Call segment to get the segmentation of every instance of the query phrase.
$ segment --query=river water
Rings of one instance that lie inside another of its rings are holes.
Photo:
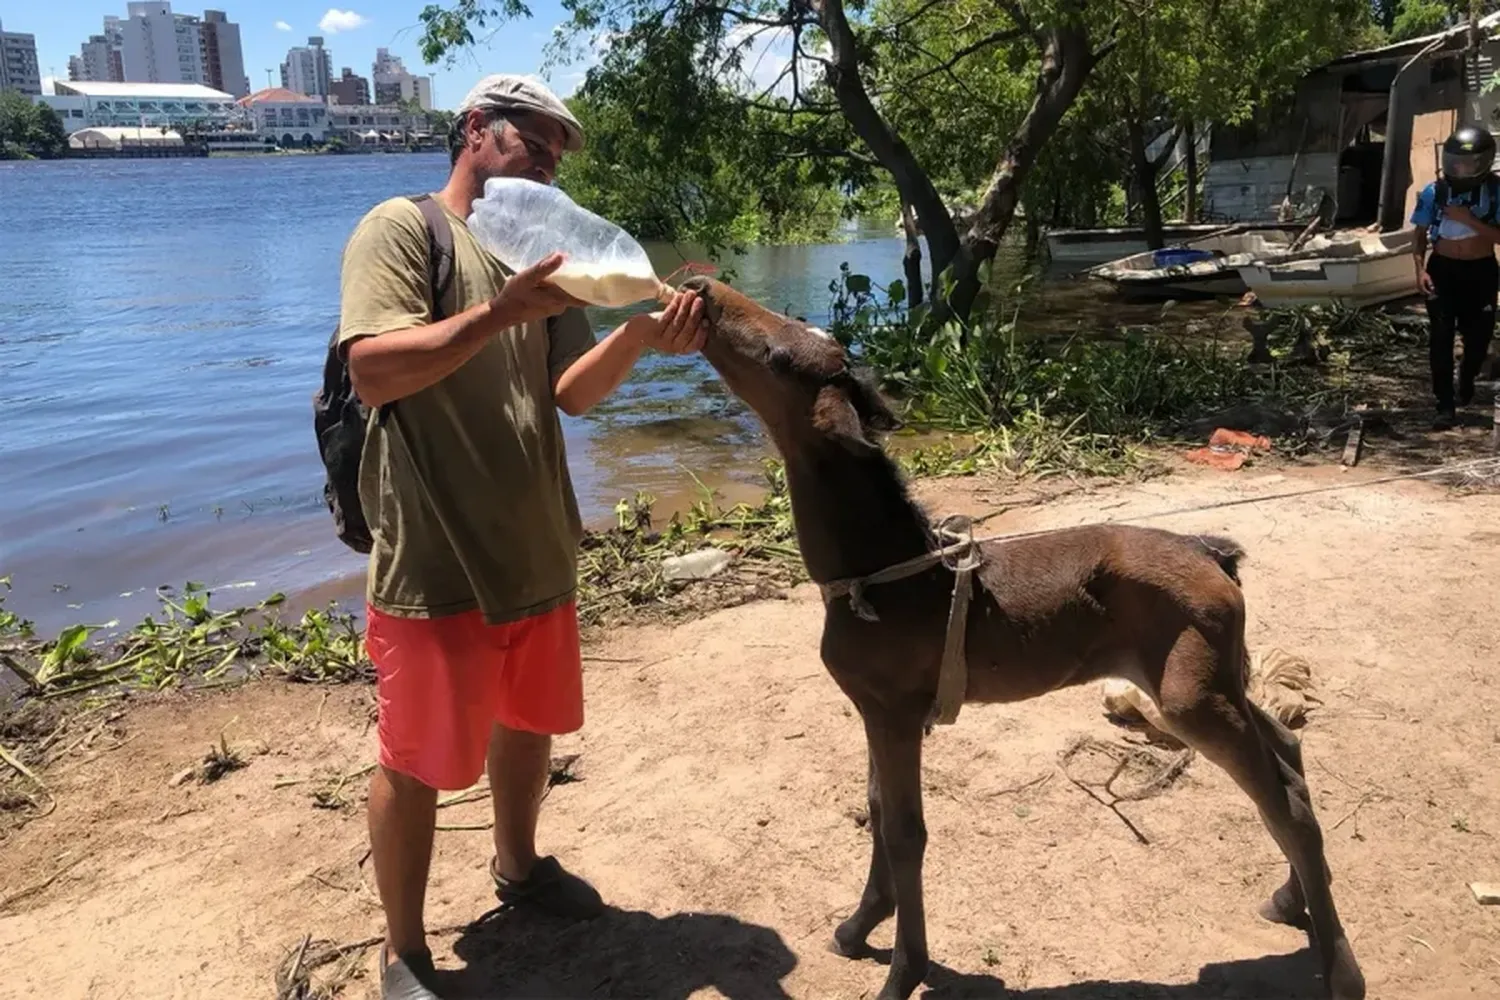
[[[193,580],[240,591],[223,604],[279,590],[321,598],[358,594],[364,560],[337,542],[321,494],[322,470],[314,446],[309,399],[319,383],[327,338],[337,320],[339,259],[343,243],[363,212],[385,197],[437,189],[447,174],[442,155],[381,156],[0,163],[0,575],[14,578],[9,604],[49,630],[67,621],[138,617],[155,606],[154,588]],[[616,396],[583,419],[564,418],[570,462],[586,522],[604,523],[617,499],[643,489],[674,505],[693,495],[695,475],[732,497],[758,483],[763,443],[753,419],[700,360],[648,356]],[[848,241],[828,245],[758,248],[731,263],[737,285],[761,302],[819,321],[829,312],[829,284],[842,262],[883,282],[900,276],[901,242],[887,230],[850,232]],[[1094,300],[1065,296],[1041,307],[1070,319],[1098,308]],[[664,275],[684,259],[674,247],[652,250]],[[600,314],[593,317],[603,331],[620,316]]]

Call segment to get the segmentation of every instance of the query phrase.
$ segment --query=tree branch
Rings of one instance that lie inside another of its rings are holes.
[[[1025,33],[1020,27],[994,32],[962,48],[946,61],[939,65],[926,70],[898,85],[903,87],[910,86],[938,73],[950,72],[958,62],[988,47],[1022,37]]]
[[[795,17],[792,12],[793,8],[788,6],[788,18],[774,20],[749,16],[732,8],[700,3],[693,6],[695,11],[713,14],[733,20],[739,24],[755,25],[767,28],[783,28],[812,26],[816,24],[814,19]]]

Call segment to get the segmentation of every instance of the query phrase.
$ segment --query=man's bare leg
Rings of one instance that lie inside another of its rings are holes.
[[[493,728],[487,764],[494,815],[494,841],[496,853],[496,873],[508,881],[521,882],[529,876],[537,860],[535,840],[542,796],[548,779],[552,742],[551,736],[515,730],[498,725]]]
[[[379,765],[372,776],[368,804],[368,821],[377,886],[387,921],[387,942],[391,958],[421,953],[425,948],[424,905],[434,838],[437,792],[411,777]]]

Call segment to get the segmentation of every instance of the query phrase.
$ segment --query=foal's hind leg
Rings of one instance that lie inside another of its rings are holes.
[[[1302,784],[1263,733],[1243,692],[1230,679],[1238,676],[1234,671],[1201,668],[1221,655],[1194,631],[1185,633],[1170,657],[1162,683],[1162,710],[1172,732],[1224,769],[1255,803],[1267,828],[1288,859],[1305,898],[1330,995],[1336,1000],[1363,1000],[1366,986],[1340,922],[1328,882],[1322,835]]]
[[[1310,792],[1307,785],[1300,741],[1287,727],[1257,705],[1247,699],[1247,707],[1256,726],[1279,760],[1285,784],[1312,811]],[[1264,919],[1306,930],[1308,926],[1305,895],[1295,870],[1290,870],[1286,881],[1258,911]],[[1332,876],[1325,872],[1329,884]]]
[[[834,934],[833,951],[847,957],[857,957],[865,952],[868,936],[875,927],[895,913],[897,904],[895,884],[886,850],[882,824],[883,815],[874,746],[876,736],[867,723],[866,729],[869,746],[869,766],[867,786],[868,826],[872,836],[871,860],[865,888],[855,912],[838,927]]]

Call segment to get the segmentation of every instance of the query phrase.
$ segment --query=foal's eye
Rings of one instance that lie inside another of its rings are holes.
[[[793,365],[793,359],[791,351],[784,347],[779,346],[772,348],[769,354],[768,361],[772,370],[781,373],[789,372]]]

